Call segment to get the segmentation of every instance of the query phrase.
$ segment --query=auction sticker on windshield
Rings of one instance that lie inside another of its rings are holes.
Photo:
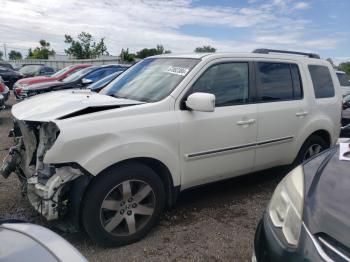
[[[178,75],[185,76],[189,70],[190,69],[179,67],[177,67],[169,66],[167,70],[164,72],[166,72]]]

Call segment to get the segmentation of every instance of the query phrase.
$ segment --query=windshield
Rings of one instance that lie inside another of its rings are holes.
[[[200,60],[194,59],[172,58],[147,58],[138,63],[125,72],[119,77],[118,77],[106,87],[105,94],[117,97],[126,98],[146,102],[154,102],[159,101],[169,95],[178,84],[182,81],[185,76]]]
[[[23,67],[18,71],[23,74],[34,73],[38,71],[40,71],[38,70],[42,67],[39,65],[28,65]]]
[[[62,82],[72,82],[77,80],[86,74],[95,69],[97,68],[95,67],[89,67],[84,69],[83,69],[75,72],[62,80]]]
[[[348,76],[344,73],[337,73],[338,78],[341,86],[350,86],[349,80]]]
[[[74,66],[68,66],[58,71],[54,74],[50,77],[57,77],[65,73],[73,67]]]
[[[88,86],[88,88],[92,90],[99,89],[104,86],[110,82],[115,78],[122,73],[122,71],[118,71],[105,77],[94,83]]]

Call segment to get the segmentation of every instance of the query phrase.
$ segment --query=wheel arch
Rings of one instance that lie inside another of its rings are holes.
[[[73,181],[72,187],[72,191],[70,195],[70,211],[68,214],[70,220],[75,228],[78,229],[81,227],[81,204],[85,197],[86,193],[93,184],[95,179],[99,178],[105,171],[124,165],[136,163],[140,163],[152,169],[160,178],[165,190],[166,196],[166,204],[169,208],[175,203],[178,195],[180,191],[180,186],[175,186],[172,175],[168,167],[164,163],[157,159],[148,157],[134,157],[136,158],[126,159],[121,161],[113,164],[101,171],[99,174],[95,175],[88,174],[87,170],[84,170],[87,174],[78,178]]]
[[[311,136],[316,135],[320,137],[326,142],[329,147],[330,147],[332,142],[331,141],[331,136],[329,132],[327,130],[323,129],[318,129],[320,130],[317,130],[310,134],[307,138],[303,143],[304,144]]]
[[[157,159],[149,157],[136,157],[134,158],[126,159],[113,164],[103,170],[95,176],[96,178],[102,175],[107,170],[111,169],[116,168],[123,165],[131,165],[134,163],[140,163],[150,168],[158,175],[161,180],[165,190],[166,196],[166,202],[168,206],[172,206],[175,202],[179,191],[181,186],[175,186],[174,183],[173,177],[168,167],[161,161]],[[89,183],[93,183],[93,180]]]

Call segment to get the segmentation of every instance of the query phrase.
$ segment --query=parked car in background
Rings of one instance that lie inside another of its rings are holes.
[[[344,95],[349,94],[350,92],[350,81],[348,76],[345,72],[341,71],[336,71],[337,76],[339,80],[340,84],[343,94]]]
[[[341,105],[341,90],[334,70],[329,62],[319,59],[318,55],[271,50],[257,50],[253,53],[225,53],[178,55],[171,54],[146,58],[124,72],[106,87],[117,91],[111,96],[85,90],[69,90],[41,95],[13,105],[12,112],[17,143],[10,151],[1,170],[2,176],[7,177],[13,172],[17,172],[28,192],[28,198],[33,207],[48,220],[66,219],[78,226],[82,226],[91,238],[100,245],[109,246],[125,245],[140,240],[157,224],[165,206],[174,204],[179,193],[185,189],[281,165],[295,165],[336,144],[340,131]],[[270,54],[276,51],[283,54]]]
[[[254,246],[256,261],[260,262],[271,261],[350,261],[350,211],[349,207],[350,191],[350,161],[340,160],[340,146],[328,150],[299,166],[289,173],[278,185],[256,231]]]
[[[0,67],[4,67],[9,69],[14,70],[14,68],[12,64],[4,61],[0,61]]]
[[[105,77],[94,83],[93,83],[87,87],[89,89],[94,92],[99,92],[105,87],[112,81],[122,73],[124,71],[119,71]]]
[[[23,78],[23,75],[18,72],[8,68],[0,66],[0,75],[2,78],[6,86],[7,85],[11,90],[13,87],[14,83],[18,81],[19,79]]]
[[[19,73],[21,73],[25,79],[27,77],[42,76],[46,76],[51,75],[56,72],[55,71],[53,68],[45,65],[26,65],[19,69]]]
[[[14,84],[14,89],[16,97],[19,98],[19,96],[23,87],[25,87],[29,85],[47,82],[58,81],[62,80],[75,72],[84,68],[92,66],[89,64],[77,64],[75,65],[68,66],[58,71],[57,72],[50,76],[40,76],[25,78],[21,79]]]
[[[342,106],[342,109],[345,110],[349,108],[350,108],[350,93],[346,94],[343,96]]]
[[[39,225],[24,223],[14,222],[6,220],[0,224],[0,240],[1,244],[0,261],[6,262],[15,261],[25,261],[29,262],[48,261],[55,262],[53,261],[68,262],[72,261],[83,262],[87,261],[80,253],[80,252],[64,239],[52,231]]]
[[[54,91],[76,88],[85,88],[89,85],[96,81],[97,81],[106,76],[116,72],[125,70],[125,66],[121,65],[104,65],[102,66],[93,66],[82,69],[78,71],[59,81],[53,81],[44,83],[40,83],[27,86],[20,89],[16,89],[15,92],[19,99],[24,99],[35,95],[49,92]]]
[[[36,63],[28,63],[24,64],[14,64],[13,66],[15,71],[16,69],[17,71],[23,67],[27,66],[36,65],[43,66],[46,64]]]
[[[5,103],[8,99],[10,95],[10,91],[9,89],[4,82],[1,76],[0,77],[0,94],[3,95],[3,96]]]
[[[2,94],[0,94],[0,110],[3,110],[5,107],[5,100]]]

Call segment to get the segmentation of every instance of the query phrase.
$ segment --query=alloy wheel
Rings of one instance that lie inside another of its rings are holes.
[[[303,161],[304,159],[304,161],[308,159],[321,152],[322,150],[322,146],[318,144],[312,144],[314,145],[310,145],[310,146],[306,151],[304,155]]]
[[[116,236],[126,236],[134,234],[144,226],[145,226],[152,216],[155,209],[156,200],[154,192],[151,186],[146,182],[139,180],[126,180],[116,186],[108,192],[101,205],[100,212],[100,218],[103,228],[109,233]]]

